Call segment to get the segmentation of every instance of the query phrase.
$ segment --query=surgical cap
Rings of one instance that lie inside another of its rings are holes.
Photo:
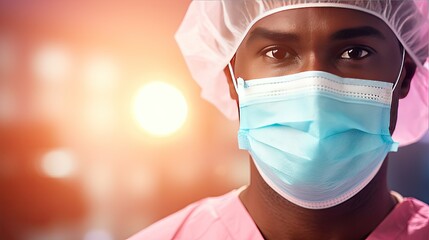
[[[216,106],[230,119],[237,119],[238,113],[236,103],[230,98],[227,78],[223,71],[235,54],[239,46],[252,26],[260,19],[278,12],[293,9],[311,7],[334,7],[352,9],[368,13],[377,17],[386,23],[393,32],[417,65],[416,72],[412,80],[410,92],[406,98],[400,100],[398,112],[398,120],[393,138],[403,146],[417,141],[427,132],[429,119],[428,101],[429,61],[428,55],[429,35],[428,1],[424,0],[221,0],[193,0],[190,5],[183,21],[175,36],[192,76],[202,88],[202,97]]]

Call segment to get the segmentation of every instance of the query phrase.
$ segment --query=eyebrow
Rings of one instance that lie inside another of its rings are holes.
[[[384,35],[378,30],[372,27],[368,26],[363,26],[365,27],[360,27],[341,30],[333,34],[330,38],[332,40],[344,40],[362,37],[373,37],[381,39],[379,40],[384,40],[386,39]]]
[[[386,40],[386,37],[378,30],[370,26],[365,26],[361,27],[345,29],[341,30],[333,34],[330,38],[332,40],[345,40],[362,37],[373,37],[377,38],[381,40]],[[283,42],[290,42],[294,41],[296,42],[300,40],[300,38],[297,34],[275,31],[264,28],[258,27],[251,32],[247,41],[248,44],[256,40],[261,39],[266,39],[274,41]]]
[[[274,41],[282,42],[285,41],[289,42],[294,41],[299,41],[299,36],[295,34],[291,33],[280,32],[258,27],[259,28],[256,28],[251,32],[247,41],[247,43],[249,43],[259,39],[266,39]]]

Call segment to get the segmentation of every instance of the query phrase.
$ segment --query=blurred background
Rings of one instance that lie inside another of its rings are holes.
[[[228,121],[211,105],[200,98],[198,86],[192,81],[173,37],[185,13],[190,1],[156,1],[140,0],[108,1],[0,0],[0,239],[11,240],[103,240],[124,239],[152,223],[203,197],[220,195],[248,183],[248,159],[246,153],[237,149],[236,133],[239,123]],[[391,187],[406,196],[413,196],[429,203],[429,135],[421,141],[403,148],[391,157],[389,181]]]

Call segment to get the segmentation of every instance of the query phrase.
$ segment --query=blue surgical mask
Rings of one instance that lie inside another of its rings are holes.
[[[323,71],[309,71],[285,76],[250,80],[237,79],[236,88],[239,97],[240,125],[238,136],[239,147],[249,151],[260,174],[268,185],[284,198],[301,207],[312,209],[322,209],[332,207],[344,202],[354,196],[372,180],[380,168],[389,151],[397,151],[398,143],[393,141],[389,130],[392,95],[394,87],[392,83],[361,79],[343,78]]]

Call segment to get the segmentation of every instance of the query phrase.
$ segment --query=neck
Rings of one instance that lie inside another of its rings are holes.
[[[380,170],[371,182],[362,190],[352,198],[337,206],[326,209],[316,210],[308,209],[300,207],[286,200],[269,187],[262,178],[254,165],[253,161],[251,161],[251,182],[248,188],[240,194],[240,198],[246,208],[261,232],[265,239],[364,239],[378,226],[393,208],[395,203],[387,186],[386,176],[387,168],[387,160],[385,160]]]

